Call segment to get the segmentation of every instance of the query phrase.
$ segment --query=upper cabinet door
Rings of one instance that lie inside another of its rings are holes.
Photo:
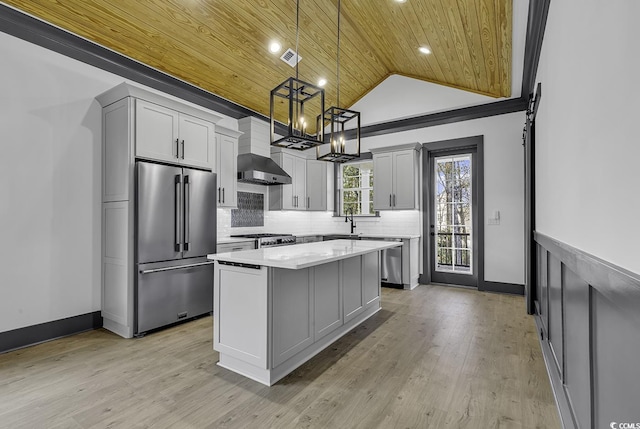
[[[393,209],[414,209],[416,204],[415,199],[416,175],[415,162],[416,156],[414,150],[393,152],[393,196],[392,201],[393,205]]]
[[[393,205],[393,189],[392,185],[393,181],[393,169],[392,154],[390,151],[389,153],[373,154],[374,170],[374,210],[390,210]]]
[[[307,195],[306,200],[306,204],[307,210],[318,211],[327,211],[327,162],[312,160],[307,160],[306,171],[306,191]]]
[[[218,178],[217,199],[219,207],[237,207],[237,139],[220,134],[216,134],[217,148],[217,169]]]
[[[307,206],[306,191],[306,165],[307,161],[303,158],[294,157],[294,173],[292,183],[294,187],[295,199],[295,209],[300,210],[306,210]]]
[[[281,196],[282,200],[281,209],[295,209],[295,192],[294,187],[296,186],[295,169],[295,158],[289,154],[281,153],[281,162],[278,164],[282,167],[284,171],[292,177],[292,183],[290,184],[281,185]]]
[[[178,113],[173,110],[151,103],[141,100],[136,100],[135,141],[135,156],[139,157],[175,163],[179,161],[178,118]]]
[[[185,114],[179,114],[179,129],[180,159],[182,164],[210,169],[214,169],[215,163],[214,136],[214,125],[207,121]]]

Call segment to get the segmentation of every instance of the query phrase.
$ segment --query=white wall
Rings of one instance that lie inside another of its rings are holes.
[[[484,150],[485,226],[485,280],[497,282],[520,284],[524,284],[524,185],[522,131],[524,123],[524,113],[514,113],[503,115],[392,134],[363,139],[363,149],[415,142],[424,143],[478,135],[484,135]],[[500,210],[500,225],[486,225],[495,210]]]
[[[542,98],[536,121],[536,175],[537,231],[636,273],[640,273],[640,230],[637,225],[640,215],[640,200],[637,187],[640,183],[640,147],[637,129],[640,93],[637,81],[640,74],[640,57],[638,53],[640,2],[620,0],[605,2],[593,0],[551,2],[537,79],[542,85]]]
[[[101,309],[101,106],[94,100],[95,96],[121,83],[123,78],[34,45],[0,32],[0,141],[0,234],[2,241],[0,248],[0,332],[97,311]],[[237,129],[237,121],[222,115],[221,125]]]
[[[1,176],[0,187],[0,230],[3,243],[0,247],[0,331],[4,331],[100,310],[100,245],[101,109],[94,96],[123,80],[93,68],[4,34],[0,32],[0,127],[2,131],[0,165]]]

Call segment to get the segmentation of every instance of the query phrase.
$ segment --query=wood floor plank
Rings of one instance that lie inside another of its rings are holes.
[[[212,318],[206,317],[157,332],[140,339],[124,340],[105,330],[92,331],[0,355],[0,428],[32,428],[83,429],[93,428],[309,428],[332,427],[355,428],[560,428],[559,420],[532,318],[526,315],[523,297],[486,293],[466,289],[423,285],[412,291],[383,289],[382,310],[270,388],[217,366],[218,354],[212,348]]]

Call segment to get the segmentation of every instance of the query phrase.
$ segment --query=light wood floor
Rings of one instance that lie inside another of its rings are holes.
[[[5,428],[268,428],[559,428],[560,424],[532,318],[526,315],[523,298],[440,286],[419,286],[413,292],[383,288],[383,310],[271,388],[266,387],[216,366],[218,354],[212,350],[212,319],[208,317],[133,340],[124,340],[102,329],[0,355],[0,427]]]

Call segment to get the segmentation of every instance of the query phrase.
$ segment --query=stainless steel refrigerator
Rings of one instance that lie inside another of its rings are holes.
[[[205,256],[216,252],[216,175],[210,172],[138,161],[136,165],[136,248],[137,278],[135,291],[136,335],[182,320],[211,312],[213,303],[213,264]]]

